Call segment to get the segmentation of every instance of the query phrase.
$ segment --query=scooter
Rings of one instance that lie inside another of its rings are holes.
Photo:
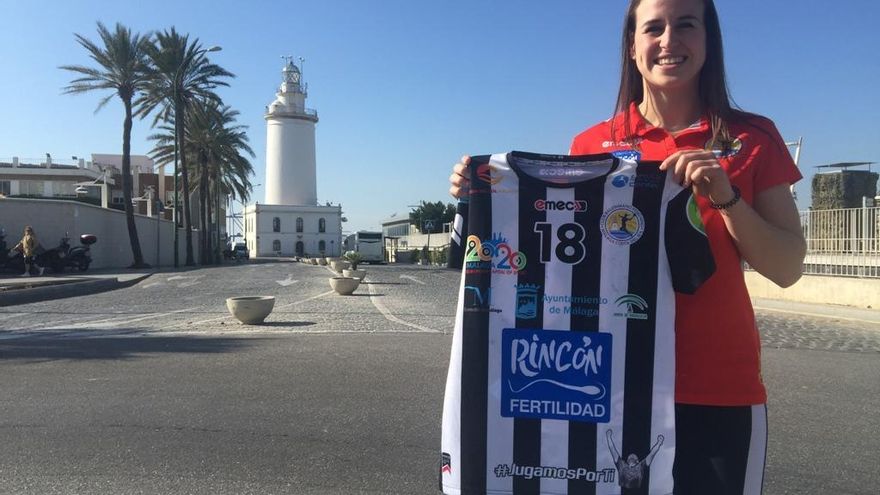
[[[86,271],[92,261],[90,250],[90,245],[97,243],[97,236],[90,234],[80,235],[80,245],[75,247],[70,248],[66,256],[66,260],[65,265],[75,267],[80,271]]]
[[[44,251],[38,258],[38,264],[52,269],[53,272],[58,273],[62,273],[67,265],[67,258],[70,251],[69,237],[69,233],[66,233],[61,239],[58,246]]]

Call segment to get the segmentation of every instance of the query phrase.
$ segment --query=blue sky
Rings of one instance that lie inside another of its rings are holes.
[[[574,134],[611,114],[618,82],[619,32],[626,2],[605,0],[489,1],[346,0],[300,1],[64,1],[22,2],[0,0],[4,20],[0,38],[2,132],[0,136],[0,158],[66,157],[121,152],[122,108],[116,101],[94,114],[101,94],[63,95],[61,90],[73,77],[58,66],[91,63],[73,37],[76,32],[96,40],[96,20],[111,26],[118,21],[140,32],[174,27],[222,50],[210,58],[238,76],[221,93],[226,103],[241,112],[240,123],[249,126],[257,183],[264,182],[266,133],[263,114],[280,82],[281,54],[305,57],[304,77],[309,86],[308,106],[317,109],[318,200],[342,203],[350,230],[378,228],[380,220],[423,200],[452,201],[447,192],[450,167],[462,155],[518,150],[564,154]],[[740,107],[772,118],[786,139],[805,138],[800,163],[805,178],[798,187],[800,209],[810,205],[809,183],[816,165],[842,161],[880,161],[880,120],[877,116],[880,63],[875,34],[880,2],[863,0],[785,2],[752,0],[719,0],[731,93]],[[135,121],[132,152],[146,155],[151,149],[149,120]],[[259,186],[253,198],[263,202],[264,192]]]

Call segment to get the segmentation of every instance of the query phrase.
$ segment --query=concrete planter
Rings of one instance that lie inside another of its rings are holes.
[[[331,269],[332,269],[337,273],[342,273],[349,268],[350,264],[349,262],[340,260],[335,260],[330,262]]]
[[[327,259],[328,258],[317,258],[317,261],[318,265],[324,266],[328,264]]]
[[[363,280],[366,274],[366,270],[360,269],[343,269],[342,273],[344,277],[349,277],[356,278],[360,281],[364,281]]]
[[[331,287],[334,291],[341,295],[351,295],[357,288],[360,282],[360,279],[349,277],[333,277],[329,279]]]
[[[226,299],[227,308],[234,317],[244,324],[251,325],[261,324],[274,308],[275,299],[274,296],[242,296],[240,297],[232,297]]]

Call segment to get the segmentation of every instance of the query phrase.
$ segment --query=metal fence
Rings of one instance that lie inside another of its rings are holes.
[[[880,206],[859,208],[801,211],[801,224],[807,244],[807,254],[804,263],[804,274],[847,276],[869,278],[880,278]]]

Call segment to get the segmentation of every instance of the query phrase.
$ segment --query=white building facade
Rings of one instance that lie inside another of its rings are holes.
[[[320,207],[317,203],[315,128],[318,118],[316,110],[306,108],[307,86],[302,80],[302,70],[288,57],[282,72],[282,83],[274,101],[266,109],[267,134],[265,195],[265,204],[248,205],[244,210],[244,239],[251,256],[341,256],[342,224],[341,206],[328,204]]]
[[[328,206],[314,207],[256,204],[247,206],[244,211],[244,239],[251,256],[297,256],[302,257],[341,256],[341,206]]]

